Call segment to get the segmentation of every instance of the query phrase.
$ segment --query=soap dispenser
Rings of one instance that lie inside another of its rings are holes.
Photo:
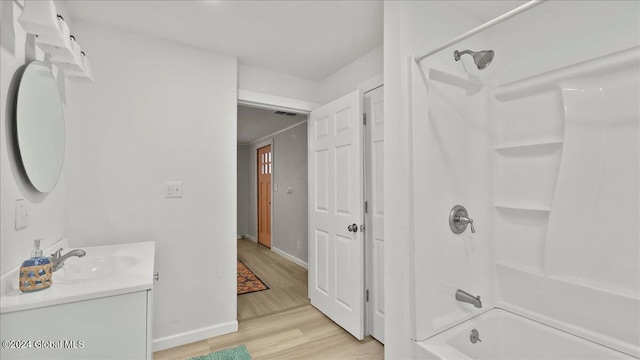
[[[34,240],[34,250],[32,250],[32,257],[24,261],[20,269],[19,278],[19,287],[22,292],[31,292],[45,289],[51,286],[52,282],[52,267],[51,260],[47,257],[42,256],[43,253],[40,247],[41,238]]]

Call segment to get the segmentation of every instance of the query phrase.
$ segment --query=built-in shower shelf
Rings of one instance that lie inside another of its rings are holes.
[[[574,286],[578,286],[586,290],[590,290],[595,292],[604,293],[619,297],[630,299],[637,299],[637,290],[632,287],[619,286],[615,284],[610,284],[588,278],[578,278],[570,276],[554,275],[549,275],[549,279],[556,282],[566,284],[572,287]]]
[[[506,145],[502,145],[494,147],[494,150],[503,153],[518,152],[522,152],[528,150],[536,151],[553,150],[562,146],[563,140],[555,139],[557,140],[551,140],[536,142],[522,143],[518,143]]]
[[[523,79],[494,87],[494,95],[498,100],[505,101],[510,101],[552,88],[560,86],[559,83],[564,80],[597,75],[611,70],[623,68],[627,66],[633,66],[638,60],[640,47],[634,45],[634,47],[585,61],[573,64],[554,70],[542,73]]]
[[[507,211],[519,211],[542,212],[550,212],[551,208],[548,206],[540,205],[536,205],[504,204],[493,204],[497,209]]]
[[[473,75],[451,71],[444,71],[437,69],[433,68],[429,70],[429,78],[436,81],[460,88],[472,91],[476,91],[480,89],[484,86],[480,80],[480,79]]]
[[[541,278],[545,276],[544,272],[540,269],[524,266],[520,264],[514,264],[503,261],[495,261],[495,265],[499,272],[503,271],[501,268],[508,270],[519,272],[525,274],[531,275],[536,277]]]

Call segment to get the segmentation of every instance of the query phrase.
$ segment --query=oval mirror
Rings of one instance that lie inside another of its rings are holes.
[[[16,135],[21,158],[27,177],[35,189],[43,193],[51,191],[55,186],[60,176],[63,165],[65,145],[65,135],[64,112],[56,81],[49,68],[42,61],[34,61],[28,64],[21,78],[18,89],[16,105]]]

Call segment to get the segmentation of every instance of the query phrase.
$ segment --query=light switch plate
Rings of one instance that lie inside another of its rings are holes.
[[[16,199],[15,216],[15,229],[18,230],[25,228],[29,225],[29,216],[28,212],[27,203],[24,199]]]
[[[181,198],[183,195],[183,183],[181,182],[165,182],[165,197],[168,198]]]

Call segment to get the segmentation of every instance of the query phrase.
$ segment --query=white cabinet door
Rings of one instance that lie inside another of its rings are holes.
[[[322,312],[358,339],[364,339],[364,259],[363,234],[360,226],[363,221],[362,114],[360,101],[361,97],[359,90],[310,112],[308,129],[309,151],[309,295],[312,304]]]
[[[105,297],[27,310],[0,314],[0,332],[3,340],[21,340],[30,341],[21,349],[1,347],[0,352],[0,359],[80,359],[84,360],[95,359],[105,360],[110,359],[150,359],[152,355],[148,353],[148,335],[151,330],[148,326],[148,291],[140,291],[132,293]],[[63,286],[54,284],[51,286]]]

